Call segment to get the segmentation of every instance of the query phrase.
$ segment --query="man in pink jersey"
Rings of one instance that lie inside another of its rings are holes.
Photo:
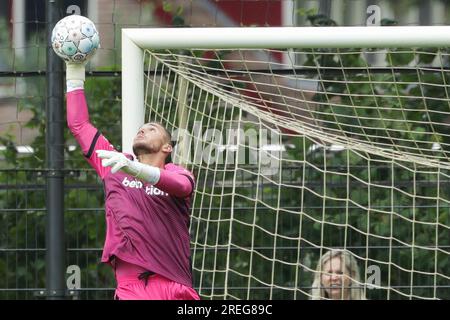
[[[192,274],[190,264],[190,253],[189,220],[191,195],[194,189],[194,177],[192,173],[181,167],[171,163],[165,164],[167,158],[172,152],[171,137],[167,130],[159,123],[147,123],[140,128],[133,142],[133,151],[137,159],[130,155],[117,152],[104,136],[90,123],[87,105],[84,92],[85,68],[83,64],[66,63],[67,91],[67,120],[69,128],[79,144],[87,160],[104,182],[106,221],[107,227],[102,262],[109,263],[114,268],[117,282],[115,299],[199,299],[198,295],[192,287]]]

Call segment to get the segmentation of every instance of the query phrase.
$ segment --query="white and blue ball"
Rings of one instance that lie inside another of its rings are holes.
[[[100,44],[99,35],[93,22],[87,18],[79,15],[70,15],[60,20],[55,26],[53,30],[51,40],[52,46],[56,54],[66,61],[71,62],[82,63],[89,59],[94,55]]]

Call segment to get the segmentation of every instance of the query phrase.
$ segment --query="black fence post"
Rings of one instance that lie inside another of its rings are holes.
[[[64,299],[66,291],[65,276],[65,250],[64,227],[64,177],[63,173],[64,163],[64,108],[63,104],[64,100],[63,81],[63,65],[62,61],[53,51],[51,44],[51,33],[54,26],[61,17],[60,5],[62,1],[54,0],[47,0],[46,5],[47,59],[47,72],[46,76],[47,90],[46,117],[46,160],[48,171],[47,180],[46,205],[47,209],[46,232],[46,295],[49,300]]]

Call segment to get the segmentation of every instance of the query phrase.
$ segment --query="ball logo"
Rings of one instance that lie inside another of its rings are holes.
[[[138,189],[142,189],[144,186],[142,182],[134,179],[129,181],[127,177],[125,177],[122,182],[122,185],[126,187]],[[150,186],[145,186],[145,193],[148,195],[159,195],[168,196],[168,193],[164,192],[157,188],[152,185]]]

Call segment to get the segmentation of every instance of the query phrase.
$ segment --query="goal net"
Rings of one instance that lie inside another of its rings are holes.
[[[343,270],[346,280],[339,284],[345,293],[357,291],[369,299],[449,299],[450,279],[449,157],[450,153],[449,55],[446,46],[450,39],[436,39],[444,32],[438,27],[373,28],[264,28],[239,28],[230,33],[209,29],[179,29],[125,30],[123,58],[123,146],[128,148],[137,127],[144,122],[159,121],[172,132],[175,148],[172,160],[193,171],[196,179],[190,228],[194,285],[204,299],[313,299],[314,280],[330,274],[318,261],[328,251],[346,251],[359,270]],[[326,284],[322,282],[321,289],[326,292]]]

